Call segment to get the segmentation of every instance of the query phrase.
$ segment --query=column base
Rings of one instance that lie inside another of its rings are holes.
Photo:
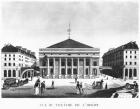
[[[65,75],[65,78],[69,77],[67,76],[69,75]]]
[[[93,75],[90,75],[90,79],[94,78],[93,77]]]
[[[49,75],[47,75],[47,78],[49,78]]]
[[[84,77],[85,79],[87,75],[84,75]]]
[[[72,80],[74,77],[74,75],[71,75]]]
[[[59,75],[59,79],[61,79],[61,75]]]
[[[55,75],[53,75],[53,78],[55,78]]]

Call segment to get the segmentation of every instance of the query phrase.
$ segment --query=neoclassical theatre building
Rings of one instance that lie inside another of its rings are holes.
[[[99,48],[95,48],[79,42],[69,38],[69,39],[63,41],[53,45],[46,48],[40,48],[39,51],[39,56],[40,72],[42,77],[47,78],[76,78],[74,77],[81,78],[94,78],[94,77],[99,75],[100,74],[99,67],[99,62],[100,50]]]

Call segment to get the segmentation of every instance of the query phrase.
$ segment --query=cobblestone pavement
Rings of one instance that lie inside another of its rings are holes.
[[[90,94],[94,94],[96,92],[102,90],[100,89],[92,89],[91,86],[92,82],[95,81],[101,80],[101,78],[91,79],[78,79],[78,81],[83,82],[84,82],[86,86],[85,87],[85,93],[81,95],[77,94],[76,87],[76,83],[75,85],[74,79],[43,79],[41,77],[41,81],[45,81],[46,87],[44,94],[42,96],[40,95],[38,96],[34,95],[34,84],[37,79],[38,78],[33,78],[33,80],[31,81],[29,81],[29,83],[19,87],[13,87],[7,90],[3,90],[2,88],[2,97],[11,98],[30,98],[43,97],[47,98],[60,97],[70,97],[68,98],[75,97],[86,97],[90,95]],[[124,81],[116,79],[107,79],[109,80],[104,79],[103,90],[104,88],[106,83],[108,84],[108,88],[113,88],[122,86],[126,83]],[[51,84],[52,80],[54,81],[54,83],[55,89],[51,88]]]

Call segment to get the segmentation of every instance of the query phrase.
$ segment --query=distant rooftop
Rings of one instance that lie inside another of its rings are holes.
[[[137,43],[136,45],[136,41],[132,41],[128,43],[118,47],[117,48],[109,49],[109,51],[105,53],[104,53],[103,57],[104,56],[107,54],[114,52],[118,50],[132,49],[139,49]]]
[[[25,49],[27,48],[23,48],[20,46],[16,46],[16,47],[10,44],[8,44],[4,46],[1,50],[1,52],[19,52],[23,54],[27,55],[31,57],[36,58],[35,55],[35,53],[30,51],[30,50]]]

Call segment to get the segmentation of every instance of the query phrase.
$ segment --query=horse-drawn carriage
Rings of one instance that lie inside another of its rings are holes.
[[[102,89],[103,87],[103,80],[99,81],[94,82],[96,81],[94,81],[92,85],[92,88],[95,89]]]
[[[22,80],[18,80],[18,83],[16,78],[7,78],[6,80],[5,78],[3,85],[3,89],[9,89],[11,87],[17,87],[28,83],[29,80],[27,79]]]
[[[16,84],[16,79],[14,78],[8,78],[4,80],[3,89],[7,89],[13,86],[18,86],[17,82]]]

